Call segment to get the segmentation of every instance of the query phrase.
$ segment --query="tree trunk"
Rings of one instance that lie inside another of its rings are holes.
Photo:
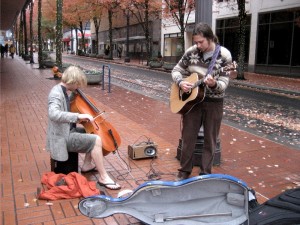
[[[34,4],[33,0],[30,4],[30,63],[32,64],[34,63],[33,52],[33,28],[32,24],[33,10]]]
[[[237,75],[237,79],[242,80],[244,80],[244,73],[245,55],[245,37],[246,33],[245,31],[246,19],[245,4],[245,0],[237,0],[238,4],[239,16],[239,21],[240,25],[239,30],[239,47],[238,64]]]
[[[96,38],[95,43],[96,47],[96,51],[95,54],[98,55],[98,43],[99,33],[100,21],[99,19],[99,23],[97,17],[94,17],[93,19],[95,27]]]
[[[26,14],[26,9],[23,9],[23,18],[24,34],[24,40],[25,54],[27,57],[28,53],[28,44],[27,33],[27,29]]]
[[[62,12],[63,0],[57,0],[57,13],[56,30],[56,63],[58,67],[62,70],[62,39],[63,35],[62,30]]]
[[[113,14],[112,10],[109,9],[108,11],[109,19],[109,39],[110,47],[109,58],[112,59],[113,59],[113,43],[112,38],[113,40],[112,33],[112,18]]]
[[[185,5],[184,6],[184,1],[179,1],[179,8],[178,6],[179,10],[179,20],[181,36],[180,38],[181,50],[180,56],[182,56],[184,54],[185,50],[185,36],[184,38],[185,30],[185,26],[184,21],[185,13],[186,12],[182,11],[182,9]]]
[[[42,15],[42,0],[38,0],[38,57],[39,67],[40,69],[43,68],[43,58],[42,54],[43,48],[43,43],[41,31]]]
[[[24,38],[23,27],[24,27],[23,22],[23,12],[22,10],[20,17],[19,33],[19,56],[21,56],[22,57],[24,53],[23,48],[24,43],[24,39],[23,36]]]
[[[76,26],[75,30],[75,34],[76,44],[76,53],[78,56],[78,30]]]
[[[150,37],[149,26],[149,1],[147,0],[145,0],[145,7],[146,5],[145,14],[145,33],[146,43],[147,59],[147,65],[149,65],[150,60],[152,56],[152,48],[151,44],[152,42]]]
[[[19,39],[18,41],[19,37],[18,26],[15,26],[14,29],[14,39],[13,40],[16,51],[17,52],[15,52],[17,56],[19,54],[17,46],[17,43],[19,43]]]

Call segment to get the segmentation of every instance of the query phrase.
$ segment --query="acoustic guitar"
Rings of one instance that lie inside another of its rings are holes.
[[[205,91],[206,85],[204,82],[205,77],[204,75],[202,79],[199,79],[199,77],[198,73],[192,73],[191,75],[184,79],[182,80],[192,83],[193,85],[190,91],[186,92],[182,91],[180,87],[174,82],[171,87],[170,96],[170,108],[173,113],[185,114],[189,112],[195,105],[203,101],[205,96]],[[217,70],[213,71],[211,75],[214,77],[221,72],[231,71],[231,70],[235,71],[237,67],[237,66],[236,62],[233,62],[233,63],[225,67],[223,67]]]

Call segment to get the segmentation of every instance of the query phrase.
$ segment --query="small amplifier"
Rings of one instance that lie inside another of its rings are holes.
[[[156,144],[153,142],[143,142],[139,144],[129,145],[128,146],[128,154],[131,159],[137,159],[148,158],[152,158],[157,156],[157,144]]]

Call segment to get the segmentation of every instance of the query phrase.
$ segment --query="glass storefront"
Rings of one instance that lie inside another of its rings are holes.
[[[182,52],[182,47],[180,41],[181,36],[180,33],[177,33],[173,34],[165,34],[164,37],[164,56],[181,56]]]
[[[299,9],[288,9],[283,11],[263,13],[259,14],[258,34],[257,53],[256,64],[261,65],[275,65],[296,66],[300,66],[299,53],[299,41],[300,35]]]
[[[258,73],[262,73],[295,76],[299,76],[300,68],[300,41],[300,8],[294,8],[290,9],[286,9],[278,11],[266,12],[258,14],[258,20],[256,38],[255,59],[253,59],[254,63],[254,71]],[[239,28],[238,17],[233,18],[221,19],[216,21],[216,33],[219,39],[221,45],[223,45],[231,51],[233,59],[237,61],[239,49]],[[251,16],[247,15],[246,32],[246,36],[245,63],[247,64],[249,57],[250,30],[251,22]]]
[[[237,61],[238,57],[239,49],[239,20],[236,16],[235,18],[230,18],[218,20],[216,22],[216,34],[219,40],[220,44],[224,46],[229,49],[232,55],[233,60]],[[247,16],[246,29],[245,50],[245,63],[249,62],[248,61],[249,53],[250,31],[251,21],[251,16],[249,15]]]

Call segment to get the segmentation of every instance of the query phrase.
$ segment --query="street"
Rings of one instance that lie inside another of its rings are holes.
[[[299,99],[295,99],[270,93],[268,94],[259,92],[252,89],[242,88],[231,85],[226,92],[227,93],[224,104],[224,113],[223,122],[227,124],[274,141],[281,144],[292,147],[296,149],[300,149],[300,133],[298,129],[299,124],[300,104]],[[111,81],[112,85],[117,85],[132,91],[137,92],[152,98],[158,99],[168,104],[169,100],[170,87],[172,82],[170,73],[150,70],[137,67],[121,65],[122,64],[110,64],[111,72]],[[102,70],[103,63],[87,57],[81,58],[72,55],[64,56],[63,62],[81,66],[83,69]],[[105,82],[107,82],[107,77],[108,72],[105,67]]]

